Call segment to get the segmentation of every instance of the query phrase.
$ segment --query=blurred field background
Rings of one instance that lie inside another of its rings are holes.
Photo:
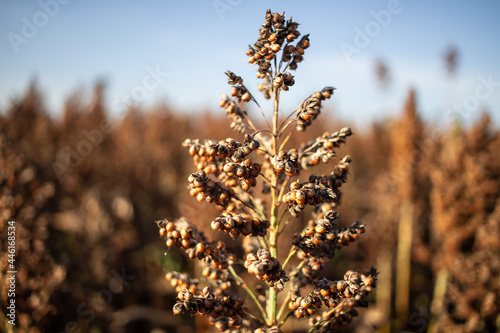
[[[203,332],[207,325],[204,320],[172,315],[175,293],[163,276],[167,270],[183,270],[194,273],[197,269],[177,251],[166,249],[153,222],[162,218],[172,219],[183,215],[207,229],[217,211],[208,205],[200,205],[187,193],[187,176],[196,169],[182,143],[186,138],[241,139],[240,135],[229,129],[229,121],[215,103],[193,110],[165,99],[150,104],[128,103],[118,115],[109,105],[107,80],[98,80],[87,94],[80,88],[61,99],[62,111],[58,112],[47,100],[50,90],[44,86],[42,78],[24,82],[24,89],[1,100],[0,127],[0,234],[2,239],[0,305],[0,332],[19,332]],[[299,135],[297,140],[313,138],[327,130],[334,131],[349,125],[355,134],[339,152],[338,157],[350,154],[353,161],[340,212],[344,224],[361,219],[368,227],[359,241],[344,250],[328,265],[325,275],[331,279],[339,278],[347,268],[365,269],[375,265],[380,272],[378,286],[368,309],[364,310],[348,332],[500,332],[500,162],[499,107],[478,107],[471,115],[443,105],[431,115],[421,107],[422,89],[409,86],[390,92],[398,73],[389,62],[373,57],[365,74],[373,79],[369,83],[381,98],[371,106],[378,114],[361,120],[343,114],[340,106],[329,104],[311,129]],[[464,99],[456,98],[461,59],[469,51],[443,44],[433,66],[442,72],[442,92],[437,94],[451,105]],[[16,328],[7,324],[7,258],[5,236],[9,220],[17,221]],[[235,252],[237,243],[209,230],[210,236],[224,238]],[[248,66],[243,61],[237,66],[216,68],[221,72]],[[226,82],[223,75],[209,78],[218,84]],[[289,331],[304,332],[300,322]],[[255,37],[258,26],[245,26]],[[204,76],[203,72],[189,72],[193,77]],[[192,95],[201,88],[193,82]],[[342,89],[342,82],[335,80],[334,85]],[[251,87],[254,74],[246,79]],[[248,39],[239,52],[243,56]],[[309,93],[324,86],[314,86]],[[1,85],[9,86],[4,77]],[[297,220],[297,226],[307,221]]]

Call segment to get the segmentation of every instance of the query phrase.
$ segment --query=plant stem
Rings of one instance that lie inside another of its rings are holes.
[[[293,313],[295,311],[290,310],[289,311],[286,316],[280,323],[278,326],[279,327],[281,327]]]
[[[277,189],[278,179],[278,175],[276,171],[274,171],[271,181],[271,203],[270,220],[269,249],[271,256],[277,258],[277,227],[278,217],[277,200],[278,193]],[[273,88],[273,102],[274,106],[273,111],[273,142],[272,149],[273,156],[276,156],[278,148],[278,121],[279,111],[278,113],[279,105],[279,88]],[[277,320],[276,316],[277,302],[277,290],[273,287],[269,287],[269,297],[267,306],[268,310],[268,315],[269,325],[272,326],[276,325]]]
[[[291,258],[297,251],[297,249],[294,245],[290,250],[289,254],[282,266],[283,270],[284,269],[288,262]]]
[[[305,263],[305,260],[302,260],[301,262],[290,275],[289,277],[291,278],[298,274],[298,273]]]
[[[290,288],[290,289],[284,301],[283,301],[281,306],[278,312],[277,316],[278,320],[282,316],[283,312],[287,306],[290,300],[292,292],[292,288]]]
[[[251,289],[250,289],[241,277],[235,272],[233,267],[229,265],[228,269],[233,276],[234,277],[239,281],[241,285],[247,292],[254,301],[257,306],[259,309],[265,321],[267,321],[266,313],[265,312],[262,306],[258,300],[258,299]]]

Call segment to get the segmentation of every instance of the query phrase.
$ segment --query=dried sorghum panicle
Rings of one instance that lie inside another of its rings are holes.
[[[304,100],[297,110],[298,121],[297,124],[297,131],[305,131],[306,128],[311,125],[312,121],[320,114],[321,109],[323,100],[328,99],[332,96],[335,89],[334,87],[326,87],[318,92],[314,93]]]
[[[248,191],[252,187],[256,185],[256,178],[260,173],[261,169],[261,165],[257,163],[253,163],[249,158],[239,163],[230,162],[224,165],[223,169],[226,174],[230,177],[236,176],[239,180],[239,184],[243,190]]]
[[[274,169],[279,173],[285,172],[289,177],[293,177],[297,173],[298,173],[300,168],[299,161],[299,155],[296,149],[292,149],[287,152],[285,151],[280,151],[277,155],[273,157],[272,161]]]
[[[308,284],[311,280],[317,277],[320,272],[324,267],[329,260],[326,258],[309,257],[304,260],[304,264],[301,270],[301,272],[305,278],[300,281],[300,285],[304,286]],[[300,252],[296,255],[303,260],[304,252]]]
[[[237,328],[242,326],[242,318],[246,315],[243,306],[244,302],[243,298],[236,296],[223,296],[214,293],[207,287],[197,296],[187,290],[179,292],[176,299],[176,303],[173,308],[175,314],[180,314],[188,312],[192,315],[199,314],[209,314],[213,320],[210,324],[214,324],[216,328],[222,331],[235,326]]]
[[[315,283],[318,292],[324,300],[329,300],[324,304],[330,307],[334,307],[341,299],[353,298],[358,302],[355,306],[366,306],[364,298],[376,287],[377,273],[375,269],[371,269],[370,271],[364,274],[350,270],[345,273],[343,280],[335,281],[330,281],[325,278],[318,279]]]
[[[320,137],[308,143],[299,149],[300,157],[300,163],[302,168],[305,169],[311,166],[317,165],[321,162],[326,163],[330,162],[331,158],[335,156],[335,149],[340,147],[340,145],[346,142],[346,138],[352,135],[351,128],[345,127],[339,131],[331,134],[329,133],[325,133]]]
[[[243,80],[241,77],[237,76],[232,72],[227,70],[226,74],[228,77],[228,84],[232,85],[231,94],[231,96],[235,98],[239,102],[249,102],[252,98],[252,96],[245,86],[243,84]],[[222,107],[222,102],[221,105]]]
[[[300,183],[297,181],[290,183],[290,191],[284,195],[283,199],[288,205],[289,211],[292,216],[298,217],[307,204],[315,206],[325,203],[339,204],[342,194],[340,187],[346,182],[349,169],[348,166],[351,161],[350,156],[345,156],[334,169],[330,175],[318,176],[314,174],[311,175],[308,182]]]
[[[301,318],[305,318],[309,317],[315,313],[320,309],[322,304],[321,299],[317,293],[313,293],[304,297],[301,296],[298,290],[293,292],[288,305],[290,310],[294,311],[295,317],[299,319]]]
[[[190,192],[191,196],[196,196],[197,201],[201,201],[205,200],[210,203],[215,203],[216,207],[221,210],[227,208],[231,199],[234,195],[234,191],[231,189],[227,189],[219,182],[208,178],[205,172],[202,170],[191,174],[188,178],[191,190]]]
[[[255,275],[259,281],[264,281],[270,286],[275,288],[279,290],[283,290],[285,283],[289,280],[284,270],[283,271],[281,265],[276,258],[272,257],[269,251],[261,248],[257,252],[257,254],[249,253],[244,264],[249,273]]]
[[[169,271],[165,276],[166,279],[170,281],[171,285],[178,293],[184,290],[188,290],[192,293],[197,293],[198,291],[199,280],[191,278],[187,273],[181,273],[173,271]]]
[[[258,74],[258,78],[264,78],[271,74],[271,61],[277,57],[277,53],[282,51],[280,63],[287,63],[287,69],[296,70],[298,65],[303,59],[304,50],[310,46],[309,35],[305,35],[299,40],[295,46],[290,44],[296,40],[301,35],[297,29],[299,24],[291,19],[285,20],[285,14],[271,13],[269,10],[266,14],[266,20],[259,31],[259,37],[252,47],[251,45],[246,53],[249,57],[249,63],[259,65]],[[288,86],[294,85],[293,83],[286,85],[280,87],[284,90],[288,90]]]
[[[222,99],[220,103],[220,107],[224,108],[227,114],[231,121],[230,128],[240,133],[244,133],[248,127],[244,121],[247,116],[247,112],[241,109],[236,101],[229,97],[225,94],[222,94]]]
[[[304,209],[306,204],[312,205],[314,206],[326,202],[339,202],[339,197],[335,192],[333,186],[335,185],[326,177],[322,177],[314,175],[311,175],[308,182],[300,183],[298,181],[290,183],[290,191],[283,197],[283,201],[288,204],[290,214],[295,217],[299,216],[300,212]]]
[[[205,266],[202,274],[206,277],[210,277],[213,280],[219,280],[219,286],[223,289],[229,288],[229,283],[232,278],[227,271],[228,266],[234,261],[233,256],[226,251],[225,245],[222,241],[216,242],[210,242],[203,232],[199,231],[196,226],[183,219],[179,219],[174,222],[170,222],[166,220],[161,220],[156,222],[158,226],[160,236],[166,238],[166,245],[170,247],[174,246],[179,248],[186,252],[187,256],[191,259],[197,259],[203,262]]]
[[[261,237],[265,236],[270,225],[268,220],[261,220],[257,218],[253,218],[248,215],[242,215],[230,212],[223,212],[221,216],[217,217],[211,224],[212,230],[219,230],[223,231],[227,233],[233,238],[237,238],[241,233],[244,236],[257,236]]]
[[[288,68],[292,70],[296,70],[298,66],[298,62],[299,63],[303,61],[303,56],[305,49],[306,49],[310,46],[309,35],[310,34],[305,34],[297,44],[295,48],[294,48],[292,61],[289,65]]]
[[[247,113],[239,107],[238,103],[231,98],[225,94],[222,94],[221,98],[220,107],[224,108],[225,109],[227,114],[230,115],[237,115],[242,117],[246,117]]]
[[[242,85],[243,83],[243,79],[239,76],[230,71],[226,71],[225,73],[228,77],[228,84],[233,85]]]
[[[357,221],[350,226],[339,230],[336,227],[338,223],[339,215],[336,211],[330,211],[321,219],[309,221],[309,225],[306,229],[304,235],[294,235],[293,242],[300,250],[299,252],[304,252],[303,257],[310,257],[331,258],[334,256],[335,250],[347,246],[359,238],[359,234],[365,232],[365,227],[361,222]]]
[[[203,140],[205,141],[186,139],[183,144],[183,146],[189,147],[189,153],[193,158],[194,163],[198,170],[203,170],[207,174],[213,173],[218,174],[222,160],[210,147],[217,143],[212,140]]]
[[[292,86],[293,86],[295,82],[293,77],[290,73],[286,72],[282,73],[278,73],[276,77],[273,82],[273,85],[275,89],[281,89],[287,91],[291,85]]]
[[[231,89],[230,94],[222,96],[221,106],[231,118],[231,127],[245,135],[243,143],[231,138],[223,140],[186,140],[184,145],[188,147],[198,171],[189,175],[190,193],[200,201],[212,202],[222,213],[210,222],[212,230],[223,231],[234,239],[243,234],[243,248],[246,256],[243,265],[249,273],[266,284],[255,281],[254,285],[247,284],[232,265],[241,264],[234,255],[228,253],[223,242],[212,242],[184,220],[158,222],[161,234],[166,240],[167,245],[179,247],[192,259],[197,259],[203,264],[201,282],[215,286],[213,293],[209,288],[199,292],[198,281],[171,272],[168,276],[178,292],[174,313],[208,314],[214,327],[227,333],[242,331],[265,333],[280,333],[280,328],[289,317],[303,318],[312,317],[313,329],[327,330],[349,322],[357,313],[354,307],[365,305],[365,297],[375,285],[376,271],[364,275],[349,271],[341,282],[319,278],[321,271],[337,250],[357,239],[365,226],[359,222],[341,230],[338,226],[339,215],[335,210],[342,196],[341,187],[346,181],[351,160],[349,156],[342,158],[329,174],[319,176],[314,174],[306,176],[307,181],[290,180],[306,168],[331,161],[339,147],[352,135],[351,129],[346,127],[337,132],[324,134],[296,149],[288,147],[295,122],[299,131],[305,130],[320,113],[323,101],[332,97],[335,88],[327,87],[314,93],[283,121],[279,109],[280,93],[295,84],[294,76],[288,72],[296,69],[310,43],[308,35],[301,36],[297,23],[281,14],[268,10],[257,40],[248,50],[249,62],[258,66],[257,77],[262,80],[258,87],[266,99],[272,99],[273,105],[272,123],[267,120],[266,113],[244,83],[242,78],[230,71],[225,72]],[[313,207],[312,217],[302,232],[293,235],[288,255],[281,252],[283,236],[289,223],[303,211],[307,204]],[[242,103],[254,101],[265,119],[266,128],[258,128],[242,107]],[[242,299],[231,296],[235,289],[231,286],[244,288],[255,305],[255,313],[246,315]],[[285,284],[289,286],[290,312],[278,310],[279,292],[284,290]],[[293,268],[287,266],[295,254],[301,263]],[[323,304],[331,309],[322,316],[316,316]],[[312,285],[316,288],[303,297],[299,292]],[[282,265],[278,260],[278,248],[285,260]],[[256,193],[257,177],[259,182],[261,193]],[[288,276],[284,268],[291,270]]]
[[[194,163],[197,167],[198,170],[202,170],[207,174],[212,173],[218,175],[225,165],[226,164],[231,161],[237,163],[243,162],[246,157],[260,147],[260,142],[256,140],[250,135],[246,133],[244,142],[239,142],[231,138],[219,141],[209,140],[194,140],[188,139],[184,141],[183,145],[189,148],[189,154],[193,157]],[[253,179],[259,174],[252,171]],[[254,165],[254,168],[259,168],[261,165]],[[252,166],[245,166],[248,168]]]
[[[347,326],[353,318],[358,315],[355,307],[367,307],[368,305],[366,298],[376,286],[378,272],[373,267],[365,274],[352,271],[347,271],[344,276],[344,280],[334,281],[330,281],[325,278],[318,279],[315,284],[316,290],[322,298],[325,305],[331,309],[323,314],[323,316],[318,316],[312,320],[312,325],[315,325],[316,331],[321,332],[327,332]]]

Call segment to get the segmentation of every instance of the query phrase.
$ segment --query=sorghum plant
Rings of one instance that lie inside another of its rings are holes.
[[[174,221],[157,220],[160,236],[164,238],[167,246],[180,248],[192,259],[198,260],[203,267],[201,280],[171,271],[167,275],[178,294],[173,311],[177,314],[185,313],[206,315],[219,331],[277,332],[290,317],[310,318],[310,331],[329,332],[348,325],[357,312],[356,307],[367,307],[366,297],[376,285],[377,273],[373,268],[364,273],[348,270],[340,281],[331,281],[320,275],[321,270],[337,250],[358,239],[366,227],[358,221],[345,228],[339,228],[339,215],[335,210],[342,196],[341,187],[347,180],[351,157],[344,156],[329,175],[304,174],[311,168],[321,163],[328,163],[335,155],[335,151],[353,134],[349,127],[333,133],[326,133],[298,147],[289,149],[284,148],[294,132],[293,123],[298,131],[305,131],[319,115],[324,101],[332,97],[335,87],[326,87],[310,95],[282,122],[279,112],[280,94],[289,90],[295,83],[291,70],[296,70],[310,44],[308,34],[301,37],[297,23],[281,14],[268,10],[257,40],[248,50],[249,62],[257,66],[258,89],[266,99],[272,100],[272,120],[268,121],[254,94],[245,85],[242,78],[230,71],[226,72],[232,96],[223,95],[220,106],[225,109],[231,121],[231,128],[242,134],[243,139],[207,140],[186,140],[184,144],[188,148],[198,170],[189,176],[190,194],[198,200],[214,204],[222,214],[210,222],[213,230],[224,232],[234,239],[243,239],[246,258],[240,260],[228,250],[222,241],[215,242],[183,217]],[[255,102],[268,127],[257,129],[244,107],[247,102]],[[283,237],[287,226],[300,223],[297,217],[308,212],[312,214],[306,228],[287,239]],[[244,288],[248,296],[246,300],[237,294],[239,288]],[[294,267],[287,265],[295,255],[300,263]],[[287,249],[288,253],[278,255],[278,249]]]

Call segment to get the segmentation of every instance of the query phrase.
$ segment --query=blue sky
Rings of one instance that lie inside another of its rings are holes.
[[[325,86],[332,85],[338,88],[330,105],[342,119],[361,124],[399,112],[410,87],[416,88],[420,111],[426,119],[445,123],[449,112],[460,115],[465,123],[472,122],[483,108],[487,108],[499,124],[500,118],[500,1],[427,1],[419,0],[281,2],[236,0],[180,1],[99,1],[55,0],[26,1],[0,0],[0,111],[7,107],[9,99],[24,92],[30,79],[36,78],[46,97],[46,106],[53,113],[61,112],[65,99],[77,90],[89,96],[95,81],[104,80],[107,85],[106,101],[112,113],[119,116],[127,104],[132,102],[147,107],[162,100],[183,112],[195,112],[208,109],[217,110],[221,92],[229,92],[224,71],[231,70],[244,78],[248,87],[256,89],[255,66],[249,65],[245,53],[248,44],[255,42],[267,8],[290,15],[301,24],[299,30],[303,33],[310,33],[311,47],[306,51],[305,60],[294,74],[296,83],[282,99],[284,110],[292,110],[304,97]],[[452,81],[446,78],[443,55],[449,45],[455,45],[459,52],[459,63],[456,77]],[[384,92],[377,84],[374,73],[374,61],[381,58],[388,64],[392,78],[390,86]],[[346,56],[346,44],[356,49],[356,53]],[[359,31],[366,35],[363,40]]]

